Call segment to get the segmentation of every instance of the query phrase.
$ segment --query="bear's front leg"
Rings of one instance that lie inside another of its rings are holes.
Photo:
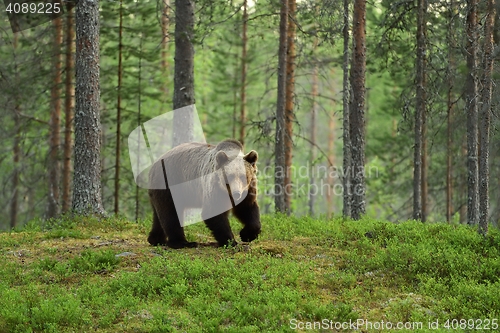
[[[205,220],[204,221],[206,225],[211,231],[218,244],[220,247],[227,246],[236,246],[237,242],[235,241],[234,236],[230,227],[228,216],[228,212],[226,212],[221,214]]]
[[[260,213],[259,208],[256,202],[251,202],[244,200],[243,202],[233,208],[233,213],[235,217],[241,221],[244,227],[240,232],[240,237],[243,242],[251,242],[257,238],[261,231]]]

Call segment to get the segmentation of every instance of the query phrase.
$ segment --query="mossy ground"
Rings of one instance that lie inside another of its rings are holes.
[[[0,332],[272,332],[307,331],[308,323],[331,319],[332,324],[309,331],[352,331],[352,326],[336,330],[332,323],[364,321],[376,326],[359,326],[359,332],[385,332],[381,322],[394,324],[420,322],[423,326],[398,330],[425,332],[470,331],[480,323],[484,326],[488,319],[491,332],[500,316],[500,233],[493,229],[485,239],[470,227],[444,224],[424,224],[412,221],[399,224],[372,220],[352,221],[286,217],[287,216],[262,216],[263,234],[258,240],[247,245],[223,249],[212,246],[213,239],[202,223],[187,227],[188,239],[203,243],[199,248],[177,250],[149,246],[146,241],[150,221],[134,223],[117,218],[101,219],[84,217],[66,218],[45,222],[35,220],[21,230],[0,233]],[[440,329],[428,328],[429,323],[438,321]],[[232,221],[235,234],[241,227],[236,221]],[[451,326],[449,331],[444,326],[448,319]]]

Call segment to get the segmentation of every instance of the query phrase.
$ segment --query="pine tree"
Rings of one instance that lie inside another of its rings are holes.
[[[75,69],[76,73],[75,98],[75,142],[74,151],[75,157],[74,168],[72,208],[74,212],[82,214],[104,214],[101,189],[101,168],[100,157],[101,141],[100,108],[99,63],[99,2],[95,0],[81,0],[77,2],[75,19],[76,25],[76,50]]]

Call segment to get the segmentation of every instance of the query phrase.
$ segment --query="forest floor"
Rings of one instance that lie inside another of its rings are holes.
[[[248,245],[239,245],[234,248],[215,248],[208,230],[201,223],[186,227],[188,239],[203,243],[197,248],[176,250],[148,245],[146,239],[150,221],[134,223],[121,219],[63,218],[46,222],[33,221],[21,230],[0,233],[0,332],[288,332],[292,331],[381,332],[392,329],[402,332],[460,332],[478,330],[500,331],[500,231],[492,230],[486,238],[479,236],[474,228],[459,225],[427,224],[411,221],[398,224],[368,219],[353,221],[287,217],[280,216],[262,216],[263,231],[260,238]],[[231,221],[236,235],[241,227],[236,221]]]

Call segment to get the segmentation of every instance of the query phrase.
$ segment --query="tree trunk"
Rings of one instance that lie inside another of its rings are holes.
[[[19,171],[21,150],[20,147],[21,130],[20,109],[20,99],[18,95],[18,91],[16,91],[16,95],[14,97],[14,125],[15,133],[14,131],[13,150],[13,163],[12,186],[12,198],[10,204],[10,228],[12,229],[16,227],[18,220],[18,210],[19,188]],[[14,55],[17,51],[18,41],[18,33],[14,31],[13,42]],[[15,61],[15,71],[16,83],[19,83],[17,59]]]
[[[451,223],[453,211],[453,184],[452,180],[453,168],[453,135],[452,137],[453,130],[452,128],[453,124],[454,104],[453,85],[454,81],[452,75],[455,70],[455,62],[453,54],[455,46],[453,35],[454,31],[453,17],[454,17],[456,9],[454,0],[451,0],[449,10],[450,16],[449,14],[448,43],[448,68],[447,79],[448,83],[447,102],[447,154],[446,158],[447,162],[446,173],[446,219],[448,223]]]
[[[59,212],[59,189],[60,167],[59,155],[60,139],[61,98],[61,62],[62,30],[62,18],[58,17],[53,20],[54,32],[53,57],[54,55],[53,66],[53,80],[51,90],[51,103],[50,132],[49,145],[50,149],[49,153],[48,178],[49,184],[48,199],[48,203],[46,215],[47,218],[53,218],[57,216]]]
[[[479,188],[479,232],[485,236],[488,231],[489,191],[489,156],[491,117],[492,112],[491,108],[491,104],[493,84],[492,76],[494,59],[493,54],[493,49],[494,45],[493,36],[495,16],[495,0],[488,0],[487,5],[487,15],[485,24],[484,41],[484,56],[483,65],[484,63],[483,75],[484,75],[482,84],[483,88],[482,99],[483,97],[480,117],[481,121],[480,128],[481,126],[480,145],[481,149],[480,153],[479,174],[480,185]]]
[[[344,43],[343,48],[343,171],[343,216],[346,218],[351,217],[352,190],[351,186],[352,170],[352,164],[350,130],[350,109],[349,111],[350,95],[349,68],[349,45],[350,13],[349,8],[350,0],[344,0],[343,3],[344,8],[343,39]]]
[[[311,150],[310,161],[311,166],[310,170],[309,203],[309,215],[314,217],[315,213],[314,208],[316,195],[312,192],[316,190],[315,177],[313,170],[317,156],[316,143],[316,137],[317,131],[316,127],[317,109],[318,81],[318,66],[314,58],[315,63],[314,64],[312,77],[311,100],[312,98],[311,117],[310,132]],[[315,36],[313,47],[313,54],[315,54],[317,47],[318,42],[318,38]]]
[[[19,187],[19,177],[20,157],[21,153],[20,148],[20,139],[21,133],[20,118],[18,114],[19,110],[19,105],[16,105],[15,110],[14,118],[15,124],[15,133],[13,147],[13,164],[14,168],[12,176],[12,197],[10,205],[10,227],[15,228],[17,224],[18,216],[18,209]]]
[[[114,213],[116,216],[119,212],[120,174],[120,167],[121,145],[121,103],[122,81],[123,67],[122,63],[123,45],[123,0],[120,0],[119,15],[118,40],[118,68],[117,105],[116,130],[115,162],[115,168],[114,191]]]
[[[64,111],[65,115],[63,164],[62,171],[62,212],[65,213],[70,209],[71,201],[70,197],[71,179],[71,160],[73,144],[72,138],[74,110],[74,88],[73,84],[74,64],[73,54],[74,50],[74,25],[73,8],[68,5],[66,19],[66,38],[65,42],[66,46],[65,65],[65,98]]]
[[[468,224],[473,225],[477,224],[479,219],[479,186],[478,163],[478,110],[477,99],[478,93],[477,70],[477,59],[478,47],[477,42],[478,36],[477,31],[478,27],[477,18],[477,0],[467,0],[467,26],[466,30],[467,36],[467,46],[466,44],[468,74],[466,86],[465,98],[467,118],[467,162],[468,175],[467,179],[468,187],[467,213],[468,219]]]
[[[286,212],[285,199],[285,174],[286,170],[285,155],[285,130],[286,122],[285,118],[286,104],[286,89],[287,77],[286,72],[287,44],[288,10],[288,0],[281,0],[279,50],[278,54],[277,97],[276,126],[275,149],[275,208],[276,212]]]
[[[137,126],[139,127],[141,126],[142,104],[142,57],[139,57],[138,62],[138,99]],[[139,187],[136,183],[135,198],[135,220],[138,221],[139,217]],[[139,52],[143,53],[143,36],[141,36],[140,39]],[[139,169],[139,165],[137,165],[137,169]]]
[[[366,93],[365,84],[366,60],[366,0],[354,0],[353,25],[353,54],[350,72],[353,96],[352,103],[350,109],[350,131],[352,161],[352,203],[351,210],[352,218],[356,220],[360,219],[365,212],[365,191],[365,175],[364,171],[365,155],[365,97]]]
[[[428,211],[428,179],[429,159],[427,145],[427,112],[426,107],[424,107],[422,117],[422,167],[421,165],[422,171],[421,180],[422,182],[421,187],[421,191],[422,199],[421,197],[422,209],[422,216],[421,221],[423,222],[427,221]],[[424,96],[426,95],[424,90]]]
[[[164,80],[163,85],[163,89],[165,105],[167,105],[166,100],[167,102],[169,94],[168,83],[169,78],[168,71],[169,67],[168,60],[168,48],[170,39],[169,30],[169,25],[170,21],[169,17],[170,13],[170,0],[163,0],[163,7],[161,23],[162,34],[161,51],[161,67],[163,75]]]
[[[459,212],[459,220],[460,224],[466,224],[468,219],[467,214],[467,202],[468,194],[466,194],[467,190],[468,183],[464,181],[463,181],[459,184],[459,188],[458,191],[462,194],[461,197]],[[461,156],[459,156],[463,159],[467,159],[467,141],[464,137],[462,142],[461,149]]]
[[[195,104],[194,91],[194,49],[192,44],[194,27],[194,4],[193,0],[175,0],[175,8],[176,6],[175,17],[176,22],[175,31],[175,55],[174,78],[174,87],[173,106],[174,110],[191,105]],[[193,130],[194,122],[193,113],[188,111],[174,113],[174,132],[173,145],[175,146],[181,143],[193,141]]]
[[[232,138],[236,138],[236,131],[237,123],[240,123],[237,118],[238,106],[239,106],[238,101],[238,93],[236,88],[238,85],[239,80],[238,73],[241,69],[238,63],[237,62],[234,66],[234,70],[233,97],[233,104],[232,125]]]
[[[414,193],[413,202],[413,218],[416,220],[422,220],[422,202],[423,194],[422,189],[423,179],[422,175],[423,149],[422,150],[424,120],[426,109],[426,95],[425,91],[426,87],[426,23],[427,0],[418,0],[417,9],[417,33],[416,37],[417,41],[416,70],[416,103],[415,114],[414,137],[414,180],[413,189]]]
[[[100,155],[101,139],[99,73],[99,0],[79,0],[76,5],[76,55],[75,68],[76,72],[75,97],[76,106],[75,113],[75,139],[74,156],[75,154],[73,189],[73,211],[80,214],[104,214],[101,190],[101,166]]]
[[[295,43],[294,43],[296,27],[294,22],[296,9],[296,4],[295,0],[288,0],[288,13],[287,46],[286,73],[286,95],[285,118],[285,134],[284,138],[285,142],[285,178],[284,182],[285,207],[287,214],[290,214],[291,210],[292,184],[290,171],[292,166],[293,146],[293,125],[295,116],[294,115],[294,97],[295,75]]]
[[[19,113],[20,111],[20,106],[16,96],[14,120],[15,133],[13,145],[13,168],[14,166],[12,177],[12,198],[10,204],[10,227],[11,229],[16,227],[18,221],[19,191],[19,173],[21,149],[20,147],[21,141],[21,126]],[[14,35],[14,44],[17,45],[17,31]],[[17,47],[14,46],[14,50]]]
[[[453,83],[450,77],[448,83],[447,110],[447,154],[446,158],[447,162],[446,173],[446,219],[449,224],[452,218],[453,206],[453,184],[452,180],[453,168],[453,146],[452,139],[453,114],[454,104],[452,100],[453,96],[452,91]]]
[[[240,136],[239,134],[241,144],[244,145],[245,141],[245,135],[246,113],[246,87],[247,65],[247,42],[248,44],[247,35],[248,16],[247,9],[247,0],[243,0],[243,11],[242,40],[242,44],[241,67],[241,95],[240,124]]]
[[[334,141],[336,137],[335,132],[335,103],[332,106],[332,111],[329,116],[328,133],[328,159],[330,168],[335,168],[334,155]],[[329,190],[326,197],[328,206],[327,209],[327,217],[330,218],[332,217],[334,210],[334,205],[333,201],[334,197],[333,195],[334,177],[332,177],[332,173],[329,172],[327,176],[328,185]],[[331,76],[333,78],[333,72]],[[332,91],[332,96],[334,95]]]

